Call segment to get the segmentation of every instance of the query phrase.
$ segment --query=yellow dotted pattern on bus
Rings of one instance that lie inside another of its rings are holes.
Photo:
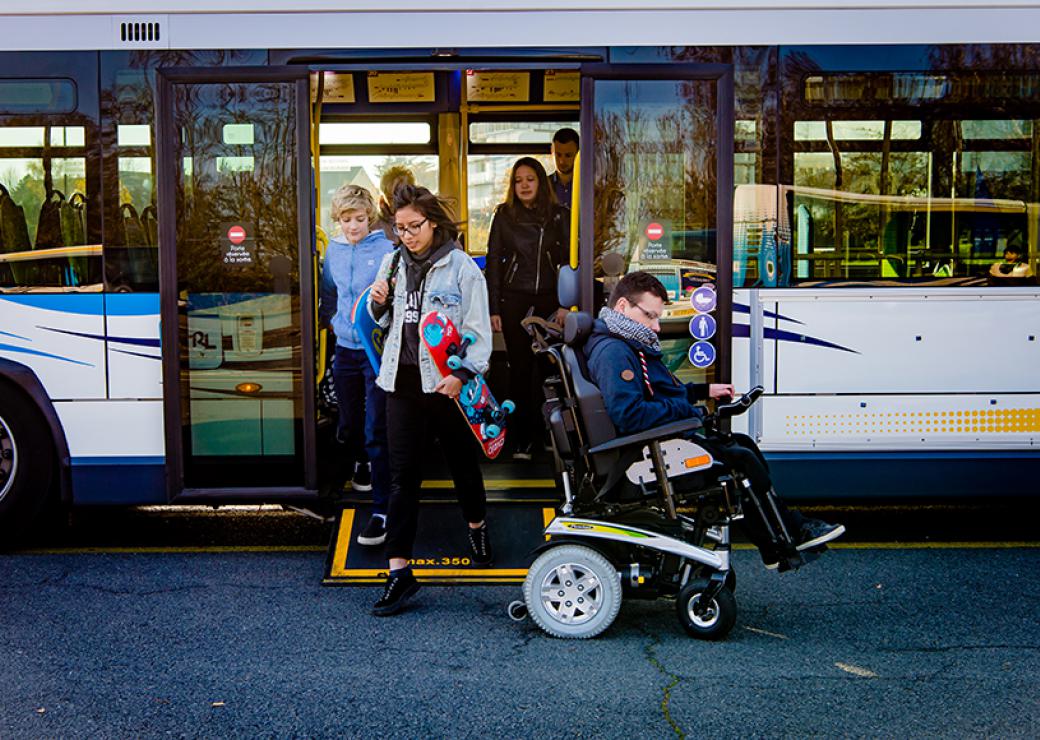
[[[1033,433],[1040,432],[1040,409],[1001,409],[958,411],[886,412],[813,415],[785,415],[786,434],[794,436],[831,435],[922,434],[950,434],[963,433],[984,434]]]

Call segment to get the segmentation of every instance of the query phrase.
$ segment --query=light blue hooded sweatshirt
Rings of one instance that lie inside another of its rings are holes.
[[[351,320],[351,311],[358,297],[375,281],[379,267],[384,257],[396,248],[381,230],[371,232],[355,245],[351,245],[340,236],[331,240],[326,251],[319,290],[319,321],[326,323],[331,322],[338,346],[359,351],[362,347]]]

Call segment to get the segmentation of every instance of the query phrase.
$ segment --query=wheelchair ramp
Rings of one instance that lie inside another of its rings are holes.
[[[554,502],[511,500],[497,497],[489,484],[487,516],[494,556],[493,566],[481,568],[472,564],[464,523],[457,502],[453,499],[424,500],[420,509],[419,529],[414,551],[413,570],[418,580],[426,584],[501,584],[522,582],[526,575],[531,551],[542,541],[544,528],[555,515]],[[369,506],[346,504],[337,516],[327,558],[324,585],[383,585],[387,576],[387,563],[382,546],[370,547],[356,544],[357,533],[367,524],[370,514]]]

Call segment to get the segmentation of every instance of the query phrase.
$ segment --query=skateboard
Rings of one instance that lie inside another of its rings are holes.
[[[385,337],[385,329],[375,321],[368,308],[368,301],[371,288],[367,288],[358,298],[351,311],[351,320],[359,336],[365,352],[377,375],[380,371],[382,354]]]
[[[420,334],[442,376],[448,376],[453,370],[462,369],[467,370],[471,377],[464,384],[456,402],[488,458],[493,459],[500,453],[505,443],[506,429],[506,416],[514,410],[515,406],[512,401],[506,400],[500,405],[495,399],[482,374],[465,358],[466,350],[475,338],[469,334],[462,336],[451,320],[441,312],[431,311],[422,318],[419,329]]]

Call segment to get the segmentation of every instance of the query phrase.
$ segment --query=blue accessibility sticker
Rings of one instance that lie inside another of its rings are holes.
[[[709,285],[702,285],[693,292],[690,299],[692,308],[699,313],[708,313],[715,310],[717,303],[717,295],[713,286]]]
[[[716,351],[714,347],[711,343],[703,341],[698,341],[691,346],[688,355],[691,363],[698,368],[706,368],[714,364],[716,357]]]
[[[706,314],[699,314],[690,319],[689,325],[689,329],[691,336],[699,340],[705,340],[709,339],[715,335],[717,327],[716,322],[713,316]]]

